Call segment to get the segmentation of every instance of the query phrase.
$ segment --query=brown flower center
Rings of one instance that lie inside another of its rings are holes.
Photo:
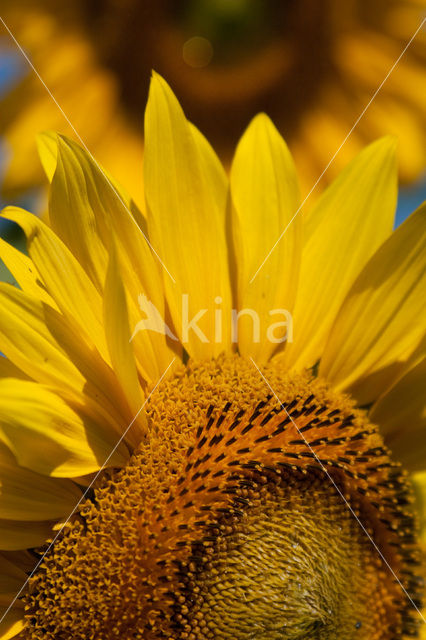
[[[320,638],[324,640],[358,638],[389,638],[389,622],[397,617],[384,613],[389,594],[385,585],[388,581],[378,555],[339,495],[318,475],[299,476],[292,474],[282,483],[253,484],[236,494],[242,500],[247,500],[250,505],[243,517],[235,517],[233,523],[224,521],[224,532],[207,551],[199,544],[192,550],[196,557],[205,558],[186,582],[182,592],[190,603],[180,610],[176,619],[190,638],[244,638],[268,640]],[[371,598],[380,600],[382,610],[371,612]]]
[[[152,425],[149,437],[135,452],[124,469],[106,472],[87,502],[45,559],[33,579],[26,599],[28,622],[23,638],[50,640],[124,639],[225,640],[325,639],[330,640],[392,640],[415,635],[415,610],[403,589],[416,598],[416,549],[408,488],[400,467],[391,461],[376,430],[346,399],[307,375],[287,374],[270,364],[264,372],[280,400],[273,396],[251,363],[236,357],[184,367],[152,399],[149,410]]]

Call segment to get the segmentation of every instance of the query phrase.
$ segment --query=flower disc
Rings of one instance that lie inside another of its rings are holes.
[[[415,610],[407,595],[415,599],[417,555],[408,486],[398,464],[391,462],[375,427],[367,422],[362,412],[354,410],[348,398],[330,391],[324,383],[306,374],[286,374],[276,365],[268,365],[267,375],[278,396],[274,396],[247,360],[230,356],[181,368],[150,404],[150,439],[143,443],[124,468],[106,473],[58,542],[48,551],[37,574],[32,579],[27,604],[28,624],[23,637],[34,640],[139,639],[213,640],[348,639],[390,640],[415,633]]]

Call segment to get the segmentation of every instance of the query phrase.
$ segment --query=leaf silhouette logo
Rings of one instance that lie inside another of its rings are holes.
[[[136,325],[130,340],[130,343],[140,331],[148,330],[165,335],[174,340],[177,341],[178,339],[173,333],[163,319],[160,313],[153,303],[143,294],[138,295],[138,301],[140,309],[146,316],[146,318],[139,321]]]

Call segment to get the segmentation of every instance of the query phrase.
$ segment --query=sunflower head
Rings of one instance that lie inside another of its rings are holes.
[[[223,640],[393,640],[418,636],[422,590],[416,511],[408,473],[423,468],[425,444],[419,391],[425,371],[423,331],[416,318],[423,312],[425,209],[420,209],[392,234],[396,196],[395,144],[391,138],[379,140],[357,156],[307,216],[302,211],[295,167],[285,142],[265,114],[256,117],[240,140],[228,178],[209,143],[187,119],[166,82],[154,74],[146,113],[145,206],[143,213],[87,152],[65,137],[46,133],[40,140],[42,160],[50,185],[48,224],[22,209],[8,208],[4,214],[22,227],[27,237],[28,256],[1,241],[0,254],[20,286],[0,285],[0,337],[5,358],[0,359],[0,533],[3,604],[21,579],[24,587],[6,611],[0,638],[29,640],[140,639]]]

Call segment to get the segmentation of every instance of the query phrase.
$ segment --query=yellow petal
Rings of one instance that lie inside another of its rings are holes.
[[[18,596],[23,590],[23,586],[27,584],[28,577],[27,573],[23,570],[21,562],[16,559],[20,556],[28,552],[12,552],[0,553],[0,640],[7,640],[17,635],[22,629],[24,625],[24,610],[25,604]],[[33,568],[35,564],[34,557],[29,564],[25,561],[26,567],[26,571],[30,572]],[[32,523],[27,523],[30,528]],[[19,562],[19,567],[15,562]]]
[[[142,395],[138,377],[135,359],[131,342],[131,336],[125,290],[122,283],[115,247],[111,242],[111,249],[105,285],[104,300],[104,323],[107,342],[113,367],[134,416],[139,413],[142,405]]]
[[[118,439],[117,435],[103,425],[96,424],[91,419],[72,410],[64,401],[41,384],[13,379],[1,379],[0,384],[0,437],[13,453],[19,465],[45,475],[60,477],[72,477],[98,470],[111,455],[107,464],[121,466],[127,460],[127,449],[123,443],[115,449]]]
[[[12,362],[29,376],[40,381],[50,384],[63,386],[81,391],[86,381],[73,364],[66,352],[61,348],[57,338],[53,334],[54,329],[52,325],[56,323],[57,329],[56,334],[63,343],[67,344],[68,327],[62,316],[56,311],[38,300],[8,284],[0,283],[0,304],[2,311],[0,315],[0,342],[2,351]],[[47,328],[50,323],[51,329]]]
[[[220,306],[224,318],[229,318],[231,305],[227,250],[225,236],[225,215],[226,183],[212,178],[212,174],[217,175],[217,160],[205,141],[201,142],[187,121],[178,102],[165,81],[155,74],[152,79],[145,119],[145,135],[144,174],[150,238],[170,274],[163,270],[164,284],[172,318],[179,337],[190,355],[196,357],[208,357],[230,349],[231,331],[230,323],[225,321],[222,328],[222,336],[215,332],[215,298]],[[186,336],[185,323],[193,320],[196,315],[196,330],[190,325]]]
[[[93,187],[90,183],[91,175],[85,172],[68,146],[66,140],[57,136],[57,149],[56,168],[51,183],[49,198],[49,218],[51,228],[67,246],[80,263],[95,285],[98,291],[102,291],[105,276],[107,260],[107,252],[101,240],[101,231],[99,227],[99,219],[94,212],[90,197]]]
[[[7,358],[0,355],[0,378],[9,377],[23,379],[28,379],[24,372],[23,372],[12,362]]]
[[[40,475],[17,465],[13,455],[4,444],[0,442],[0,519],[6,519],[31,521],[52,520],[66,516],[73,510],[81,495],[76,485],[70,481],[56,478],[55,479]]]
[[[424,358],[409,370],[376,402],[371,411],[371,420],[378,425],[386,440],[386,444],[391,448],[395,458],[403,462],[405,468],[418,471],[426,471],[426,405],[424,396],[426,387],[426,358]]]
[[[9,270],[22,290],[30,293],[53,307],[57,308],[53,300],[42,285],[37,271],[30,258],[0,238],[0,258]]]
[[[102,304],[100,295],[78,262],[59,238],[36,216],[16,207],[8,207],[4,212],[5,217],[17,223],[24,231],[27,237],[27,245],[30,256],[39,274],[49,293],[64,314],[72,317],[81,325],[82,338],[86,333],[102,355],[108,360],[105,338],[102,325]]]
[[[138,296],[142,294],[147,296],[164,317],[165,313],[163,287],[158,267],[158,259],[153,255],[147,239],[146,223],[141,214],[113,180],[83,148],[60,135],[57,139],[58,149],[58,166],[52,182],[50,207],[51,223],[68,247],[83,265],[99,291],[103,290],[107,265],[107,257],[112,236],[116,247],[124,286],[132,303],[133,319],[135,324],[140,317],[136,317]],[[135,350],[147,381],[157,380],[169,364],[173,356],[164,336],[150,332],[143,332],[134,341]]]
[[[182,356],[182,349],[175,334],[170,334],[175,337],[168,343],[167,333],[161,330],[165,317],[167,326],[172,324],[165,313],[164,299],[158,307],[145,294],[141,293],[134,297],[129,294],[127,298],[129,322],[132,332],[131,340],[140,375],[145,381],[155,383],[169,366],[171,371],[177,366]],[[152,319],[153,312],[158,319],[157,327],[161,331],[149,330],[145,324],[147,320]],[[169,365],[175,359],[176,365]],[[134,302],[137,300],[138,306]]]
[[[21,588],[27,577],[26,573],[2,554],[0,554],[0,596],[9,595],[9,602],[2,602],[1,604],[8,605],[13,598]]]
[[[42,165],[48,179],[51,183],[56,170],[58,153],[58,137],[56,133],[52,131],[48,131],[40,134],[36,137],[37,148]]]
[[[228,179],[224,168],[215,152],[210,144],[203,134],[192,123],[188,122],[189,128],[194,138],[196,147],[200,150],[200,161],[202,164],[202,171],[206,176],[209,184],[211,185],[212,191],[216,196],[217,200],[216,205],[219,212],[219,217],[223,216],[226,206],[226,202],[228,194]]]
[[[49,522],[45,521],[41,522],[31,522],[8,520],[0,520],[0,549],[7,551],[12,551],[24,549],[29,549],[41,546],[46,542],[46,540],[52,537],[52,531],[53,521]]]
[[[103,415],[106,425],[112,425],[117,431],[122,428],[123,422],[128,424],[134,415],[129,409],[122,392],[112,371],[98,353],[89,347],[81,338],[79,327],[54,309],[26,293],[4,283],[0,283],[0,305],[2,309],[0,316],[0,343],[5,356],[18,368],[18,374],[11,365],[0,362],[0,375],[21,378],[26,375],[38,381],[49,385],[61,394],[78,402],[82,402],[83,395],[89,397]]]
[[[367,264],[353,285],[339,312],[330,334],[321,363],[319,373],[330,381],[337,389],[350,391],[361,405],[370,403],[382,394],[402,372],[404,364],[417,347],[424,332],[423,323],[419,321],[425,315],[426,259],[425,247],[426,239],[426,206],[424,205],[407,219],[376,252]]]
[[[254,330],[255,316],[242,314],[238,322],[238,343],[240,352],[244,355],[250,354],[258,360],[266,360],[277,347],[278,341],[286,337],[285,314],[274,313],[280,308],[290,313],[293,307],[298,277],[301,246],[301,216],[295,215],[301,202],[294,164],[287,146],[272,123],[266,115],[260,114],[251,123],[238,145],[231,171],[231,189],[233,208],[233,220],[234,242],[237,270],[238,310],[252,309],[260,319],[259,337]],[[280,320],[284,325],[269,336],[267,329]]]
[[[0,640],[9,640],[19,634],[23,630],[24,626],[24,616],[22,612],[19,607],[16,607],[11,610],[7,612],[7,614],[0,624]],[[3,607],[4,608],[0,608],[0,619],[6,613],[7,609]],[[12,600],[13,598],[9,599]]]
[[[296,304],[293,317],[294,341],[286,346],[283,359],[289,366],[312,367],[319,359],[338,310],[355,279],[368,260],[392,231],[397,195],[397,171],[395,141],[388,137],[375,142],[360,153],[323,194],[306,220],[305,227],[305,239]]]

